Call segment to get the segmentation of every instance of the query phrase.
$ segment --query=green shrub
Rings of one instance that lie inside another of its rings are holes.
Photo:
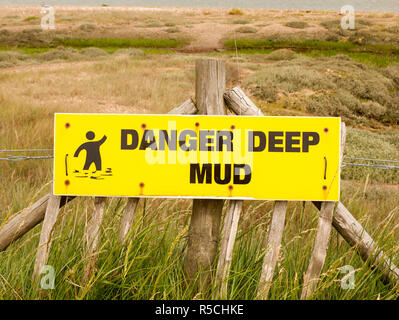
[[[0,51],[0,68],[12,67],[13,66],[18,65],[22,62],[26,61],[30,59],[30,56],[26,54],[16,51]]]
[[[271,60],[277,61],[284,60],[289,60],[294,59],[297,55],[293,50],[287,49],[278,49],[266,55],[266,59]]]
[[[30,16],[26,18],[22,21],[28,22],[37,21],[39,21],[39,17],[35,16]]]
[[[341,20],[328,20],[320,23],[320,25],[330,30],[330,29],[334,29],[341,28]]]
[[[244,26],[240,27],[234,30],[237,32],[240,33],[256,33],[257,31],[257,29],[249,26]]]
[[[236,19],[238,20],[234,20],[233,19],[232,24],[249,24],[250,22],[249,20],[243,19]]]
[[[301,21],[291,21],[284,24],[284,25],[291,28],[304,29],[310,27],[310,26],[307,22]]]
[[[384,31],[395,34],[395,35],[399,34],[399,25],[394,25],[396,26],[392,26],[386,27],[385,26]]]
[[[96,28],[97,27],[93,24],[83,24],[79,26],[79,29],[85,32],[93,32]]]
[[[175,48],[183,45],[185,42],[173,39],[160,39],[140,38],[134,39],[112,38],[70,38],[68,39],[59,39],[58,41],[59,45],[72,47],[79,48],[91,47],[110,48],[127,48],[131,47],[160,48]]]
[[[398,63],[394,63],[396,64],[393,64],[383,70],[384,74],[391,79],[399,86],[399,65]]]
[[[381,105],[378,102],[372,101],[361,102],[361,108],[359,109],[359,113],[369,118],[372,118],[379,119],[386,113],[387,109],[386,107]]]
[[[10,61],[25,60],[29,59],[29,56],[23,53],[16,51],[0,51],[0,61]]]
[[[299,64],[287,66],[284,63],[267,67],[249,76],[246,83],[249,85],[253,84],[258,85],[264,85],[264,83],[273,83],[279,87],[279,88],[288,92],[295,92],[305,88],[314,90],[327,89],[334,87],[333,83],[326,78],[321,74],[305,67]]]
[[[371,26],[375,24],[372,21],[364,19],[357,19],[356,18],[355,23],[363,26]]]
[[[11,35],[11,32],[7,29],[1,29],[0,32],[0,37],[7,37]]]
[[[230,15],[244,15],[244,12],[241,10],[236,8],[232,8],[228,13]]]
[[[177,27],[169,27],[171,28],[167,28],[165,31],[165,32],[170,33],[176,33],[180,32],[180,29]]]
[[[92,58],[104,57],[108,56],[108,53],[105,51],[99,48],[93,47],[88,47],[90,48],[85,48],[80,51],[81,54],[87,57]]]
[[[79,60],[83,58],[79,51],[75,49],[71,48],[67,48],[60,46],[55,49],[45,52],[37,54],[36,57],[41,61],[46,61],[65,60],[69,61],[72,60]]]
[[[115,54],[113,55],[123,55],[127,56],[132,57],[144,56],[146,54],[142,51],[144,50],[132,48],[127,48],[129,49],[119,49],[113,53]]]
[[[159,28],[164,26],[161,22],[154,20],[152,20],[147,22],[141,27],[152,28]]]

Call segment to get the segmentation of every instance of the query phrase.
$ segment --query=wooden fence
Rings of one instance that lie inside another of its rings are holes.
[[[217,289],[213,295],[214,299],[227,298],[228,279],[238,225],[242,208],[243,200],[229,200],[220,236],[220,229],[224,200],[204,199],[195,199],[193,203],[191,222],[188,237],[188,245],[184,264],[187,280],[193,279],[201,271],[199,290],[206,290],[213,280]],[[378,268],[382,274],[384,281],[396,283],[399,277],[399,270],[376,244],[370,236],[345,207],[341,202],[312,202],[320,212],[311,259],[305,275],[301,299],[311,298],[320,276],[324,264],[332,225],[350,245],[355,247],[363,260]],[[245,94],[238,86],[226,92],[225,85],[225,61],[213,59],[198,59],[196,63],[196,91],[195,102],[190,99],[169,112],[169,114],[191,115],[196,114],[225,114],[229,111],[235,115],[262,116],[262,112]],[[4,250],[12,243],[21,237],[38,224],[43,221],[33,274],[33,281],[37,280],[43,267],[47,262],[51,246],[53,230],[61,207],[75,197],[57,196],[47,194],[32,205],[15,216],[0,229],[0,251]],[[287,201],[275,201],[257,293],[257,299],[267,299],[278,257],[284,228],[287,205]],[[94,211],[85,228],[84,234],[86,247],[85,254],[88,260],[81,282],[86,283],[93,276],[98,255],[99,239],[104,212],[106,197],[96,197]],[[133,223],[139,198],[129,198],[121,220],[119,240],[123,244]],[[341,143],[341,162],[345,141],[345,126],[342,122]],[[211,270],[219,250],[216,273],[213,279]]]

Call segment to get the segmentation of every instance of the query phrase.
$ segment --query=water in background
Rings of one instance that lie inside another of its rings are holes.
[[[334,10],[339,11],[342,6],[347,5],[352,5],[358,11],[368,11],[399,12],[399,0],[0,0],[0,5],[40,5],[43,3],[50,5],[63,5],[86,6],[100,6],[104,4],[111,6],[151,6],[190,7],[199,7],[252,8],[283,9],[297,9],[320,10]]]

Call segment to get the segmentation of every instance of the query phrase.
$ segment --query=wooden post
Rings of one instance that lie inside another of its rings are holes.
[[[139,198],[129,198],[128,201],[126,208],[125,208],[121,223],[121,227],[119,237],[119,241],[122,245],[124,243],[126,236],[130,230],[133,223],[133,220],[136,209],[139,202]]]
[[[51,195],[49,198],[43,223],[40,238],[39,244],[34,267],[33,276],[33,281],[36,281],[41,272],[42,268],[47,262],[52,241],[52,236],[55,224],[59,213],[61,198],[61,196],[57,196]]]
[[[188,99],[180,105],[169,111],[168,114],[173,114],[180,115],[178,114],[185,115],[190,115],[195,114],[199,111],[198,110],[192,99]]]
[[[322,205],[318,222],[317,232],[311,259],[306,273],[304,279],[304,283],[302,292],[301,299],[308,299],[312,294],[316,286],[320,276],[322,268],[323,268],[328,247],[329,240],[330,236],[335,202],[323,202]]]
[[[223,299],[227,299],[227,282],[229,274],[232,258],[232,254],[238,226],[239,219],[241,214],[243,201],[233,200],[229,202],[225,217],[222,234],[218,264],[216,272],[216,288],[218,289],[213,296],[214,299],[220,298]]]
[[[88,282],[90,278],[93,274],[95,270],[95,265],[97,261],[98,256],[96,252],[98,248],[99,239],[100,233],[100,229],[103,218],[105,206],[106,198],[104,197],[95,197],[95,207],[92,216],[85,229],[86,248],[86,255],[88,262],[84,271],[82,281],[84,286]]]
[[[8,222],[0,229],[0,252],[5,250],[12,243],[17,240],[33,228],[43,220],[45,215],[46,209],[48,205],[48,201],[51,196],[50,192],[38,200],[31,206],[25,209],[14,217]],[[76,197],[68,197],[62,196],[60,206],[60,208]]]
[[[333,218],[335,203],[333,202],[323,202],[321,207],[314,247],[310,262],[304,278],[304,284],[301,296],[301,299],[309,299],[317,285],[325,260],[327,252]],[[339,166],[342,163],[346,138],[346,128],[345,123],[341,123],[341,136],[340,159]]]
[[[194,279],[198,272],[203,272],[200,276],[200,290],[208,288],[210,283],[210,270],[216,256],[221,216],[223,205],[223,200],[205,199],[199,199],[193,201],[191,224],[189,231],[187,252],[184,264],[186,275],[189,280]],[[214,115],[219,114],[223,115],[227,113],[224,106],[223,96],[225,89],[225,62],[221,60],[211,59],[200,59],[196,61],[196,105],[200,114]]]
[[[257,298],[260,299],[267,299],[273,277],[274,272],[281,246],[281,244],[284,227],[286,212],[288,201],[276,201],[273,213],[267,242],[266,247],[266,252],[264,257],[262,269],[258,287]]]
[[[227,107],[233,112],[238,115],[253,116],[263,116],[263,114],[259,108],[248,98],[240,87],[236,87],[231,90],[225,93],[224,97]]]

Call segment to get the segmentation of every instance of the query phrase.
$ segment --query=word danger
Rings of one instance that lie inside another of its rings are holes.
[[[179,131],[175,130],[146,130],[140,135],[137,130],[131,129],[121,129],[121,150],[145,150],[149,149],[154,150],[166,150],[177,151],[179,149],[183,151],[206,151],[210,152],[221,151],[234,151],[234,147],[241,147],[240,139],[237,145],[234,144],[234,132],[225,130],[201,130],[197,131],[189,129]],[[271,152],[309,152],[309,147],[318,144],[320,140],[319,134],[315,132],[286,131],[271,131],[267,132],[259,131],[248,131],[247,152],[260,152],[264,151]]]

